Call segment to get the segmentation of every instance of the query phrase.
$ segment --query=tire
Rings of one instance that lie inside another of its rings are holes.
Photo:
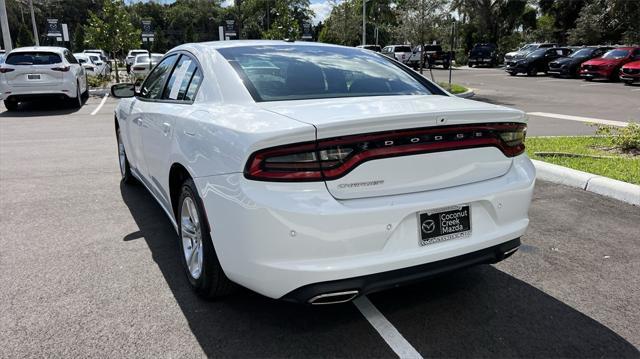
[[[88,79],[86,73],[85,76],[85,83],[86,85],[85,90],[81,95],[82,101],[85,102],[87,101],[89,96]]]
[[[132,174],[130,166],[121,137],[120,129],[118,128],[116,131],[117,142],[118,156],[119,165],[121,176],[121,181],[126,184],[134,184],[136,181],[135,177]]]
[[[83,104],[82,100],[82,96],[79,83],[78,81],[76,84],[76,97],[74,98],[70,98],[69,100],[71,104],[72,107],[77,109],[81,108]]]
[[[624,81],[624,84],[627,86],[631,86],[633,83],[633,81],[631,80],[628,80]]]
[[[470,68],[474,67],[473,66],[473,64],[469,63],[468,66]]]
[[[590,77],[586,77],[585,80],[589,82],[592,82],[593,80],[594,79]]]
[[[5,108],[6,106],[7,111],[17,111],[18,107],[18,101],[3,100]]]
[[[535,67],[532,68],[527,70],[527,76],[532,77],[537,75],[537,71],[536,71]]]
[[[510,76],[516,76],[516,72],[508,72]]]
[[[235,289],[235,285],[226,277],[217,257],[207,224],[205,213],[203,209],[202,202],[197,193],[195,185],[192,179],[188,179],[183,182],[176,216],[178,227],[180,256],[182,264],[191,287],[200,297],[210,300],[219,298],[229,294]]]
[[[443,64],[443,67],[445,70],[449,68],[450,65],[448,63],[444,63],[446,64]]]

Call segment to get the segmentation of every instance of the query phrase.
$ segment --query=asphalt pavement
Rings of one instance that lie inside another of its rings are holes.
[[[192,293],[180,267],[177,237],[161,209],[141,185],[125,186],[119,180],[112,111],[117,101],[92,97],[80,110],[64,109],[57,103],[26,107],[15,114],[0,108],[0,357],[197,357],[392,357],[396,354],[355,305],[303,306],[269,299],[244,289],[217,303],[202,301]],[[369,295],[368,299],[386,320],[423,357],[499,357],[640,358],[640,208],[583,191],[538,181],[530,213],[531,221],[520,251],[502,263],[470,268],[414,285]]]
[[[615,82],[596,80],[589,82],[579,79],[554,78],[541,73],[533,78],[522,74],[510,77],[502,68],[470,68],[464,67],[452,69],[452,82],[474,89],[476,95],[471,99],[517,108],[529,113],[528,134],[533,136],[572,135],[593,134],[596,128],[588,125],[589,119],[640,123],[640,84],[626,86],[620,82]],[[424,76],[431,78],[431,73],[436,81],[449,82],[449,71],[435,67],[430,73],[427,69],[423,72]],[[585,122],[563,119],[566,115],[581,118]],[[545,117],[533,115],[530,113],[544,113]]]

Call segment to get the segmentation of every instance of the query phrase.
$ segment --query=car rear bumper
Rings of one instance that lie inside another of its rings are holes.
[[[465,255],[504,243],[520,237],[528,226],[528,210],[535,180],[535,169],[526,155],[515,157],[508,172],[500,177],[460,186],[400,195],[344,200],[337,200],[329,194],[324,182],[290,183],[277,183],[246,180],[242,173],[196,178],[195,180],[209,220],[214,246],[226,275],[233,281],[269,297],[280,298],[298,289],[312,284],[349,279],[413,267]],[[471,213],[471,236],[420,246],[418,212],[459,204],[469,204]]]
[[[413,283],[448,272],[479,264],[491,264],[496,263],[507,258],[517,251],[521,243],[520,237],[506,242],[473,252],[450,258],[411,267],[346,279],[310,284],[296,289],[286,294],[281,299],[293,302],[315,304],[330,304],[352,299],[358,296]]]
[[[62,98],[76,98],[76,90],[75,86],[66,86],[62,84],[53,86],[22,87],[9,86],[5,84],[0,84],[0,99],[3,100],[19,99],[24,100],[32,98],[45,97],[53,97],[58,96]]]
[[[468,63],[476,64],[487,64],[493,62],[493,59],[489,58],[469,58],[468,61]]]

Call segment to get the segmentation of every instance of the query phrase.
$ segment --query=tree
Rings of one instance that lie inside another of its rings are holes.
[[[275,15],[276,15],[275,19],[271,25],[270,29],[263,32],[262,37],[266,39],[296,39],[300,37],[300,33],[301,23],[294,16],[294,8],[291,0],[276,0],[274,9],[276,10]]]
[[[575,28],[569,31],[569,42],[576,45],[606,43],[613,44],[626,42],[632,44],[640,42],[640,5],[640,1],[614,0],[590,0],[581,10]]]
[[[141,30],[137,29],[133,26],[129,15],[122,0],[104,0],[102,10],[100,13],[89,12],[89,19],[88,24],[84,27],[85,33],[85,43],[94,47],[102,49],[112,54],[114,60],[117,54],[124,52],[132,48],[138,47],[141,41]],[[115,61],[116,81],[119,81],[117,61]]]

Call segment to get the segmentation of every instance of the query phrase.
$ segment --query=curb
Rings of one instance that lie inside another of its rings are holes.
[[[470,98],[474,96],[475,94],[474,90],[472,89],[468,89],[467,91],[459,94],[457,94],[453,95],[462,98]]]
[[[532,160],[537,170],[537,178],[543,180],[568,186],[578,188],[601,195],[622,201],[636,206],[640,206],[640,186],[585,172],[580,171],[557,165],[537,160]]]

